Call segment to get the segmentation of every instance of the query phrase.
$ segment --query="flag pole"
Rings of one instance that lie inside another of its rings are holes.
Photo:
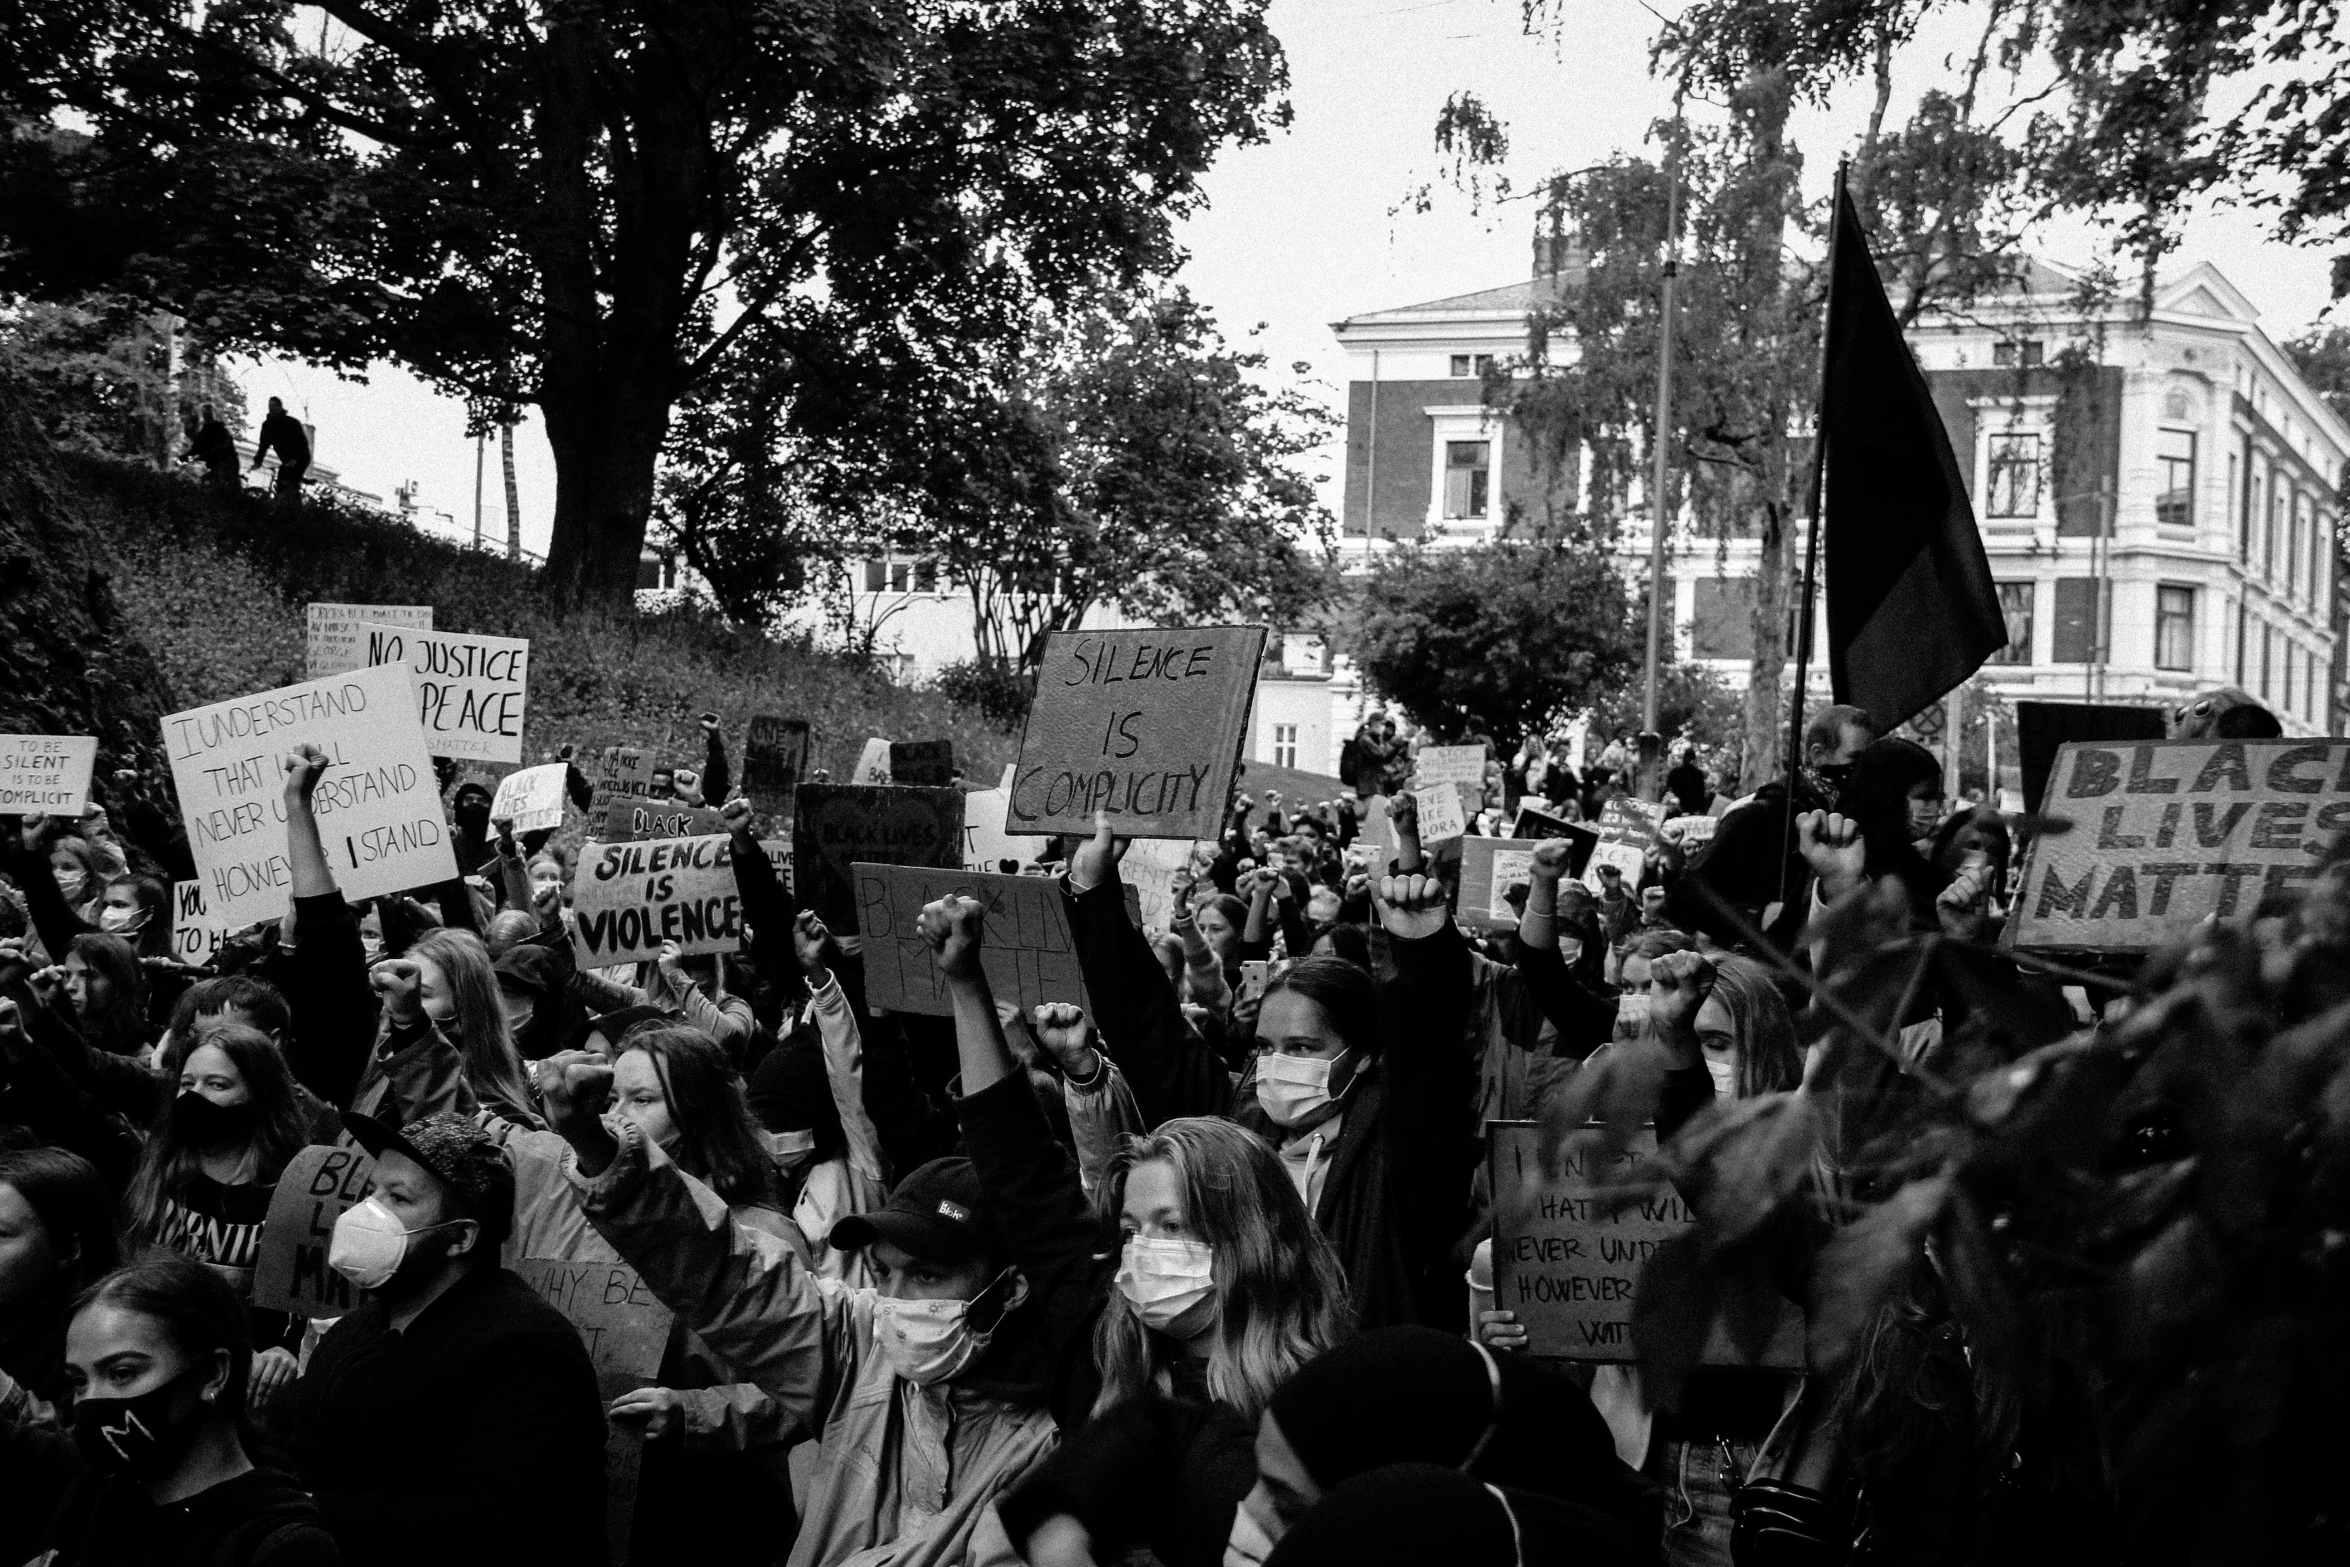
[[[1796,654],[1788,748],[1788,802],[1780,867],[1780,902],[1783,908],[1788,896],[1787,865],[1795,843],[1796,787],[1802,762],[1807,683],[1813,633],[1813,611],[1828,440],[1825,419],[1830,348],[1829,333],[1834,321],[1834,279],[1845,197],[1848,162],[1840,159],[1835,179],[1827,255],[1828,297],[1823,322],[1813,459],[1808,489],[1808,527],[1796,625]]]
[[[1677,255],[1674,232],[1678,215],[1678,122],[1674,142],[1666,151],[1667,203],[1660,309],[1660,331],[1652,444],[1652,473],[1650,487],[1651,530],[1645,676],[1638,779],[1640,798],[1653,803],[1662,799],[1662,743],[1659,727],[1659,670],[1661,651],[1669,471],[1673,336],[1675,332]]]

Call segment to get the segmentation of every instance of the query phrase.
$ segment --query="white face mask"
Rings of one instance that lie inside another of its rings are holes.
[[[1724,1099],[1736,1098],[1736,1066],[1734,1060],[1716,1060],[1709,1056],[1705,1058],[1705,1065],[1713,1081],[1716,1097]]]
[[[977,1333],[968,1323],[969,1301],[880,1298],[876,1303],[874,1330],[878,1351],[896,1375],[921,1387],[956,1376],[978,1358],[990,1344],[994,1335]]]
[[[451,1221],[410,1231],[379,1197],[371,1196],[343,1213],[336,1222],[330,1242],[328,1265],[363,1290],[378,1290],[392,1280],[405,1262],[414,1237],[461,1221]]]
[[[1334,1067],[1347,1054],[1331,1058],[1267,1054],[1258,1060],[1256,1087],[1258,1101],[1265,1114],[1278,1125],[1293,1127],[1333,1103],[1328,1084]]]
[[[813,1128],[792,1131],[765,1133],[771,1158],[786,1173],[794,1172],[807,1161],[814,1149],[815,1135]]]
[[[108,905],[99,910],[99,923],[102,930],[118,934],[129,934],[142,929],[146,922],[146,909]]]
[[[1213,1273],[1214,1247],[1187,1239],[1152,1239],[1137,1235],[1126,1240],[1115,1284],[1148,1329],[1167,1333],[1190,1312],[1214,1295]]]
[[[1277,1542],[1264,1530],[1245,1500],[1237,1507],[1222,1567],[1259,1567],[1271,1554]]]

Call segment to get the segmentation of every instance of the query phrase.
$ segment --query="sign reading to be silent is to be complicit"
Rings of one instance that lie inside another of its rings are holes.
[[[1146,838],[1215,838],[1222,832],[1267,633],[1261,625],[1054,633],[1049,635],[1011,786],[1008,827],[1031,833],[1092,833],[1096,811],[1106,812],[1119,835]]]
[[[2044,814],[2070,823],[2069,830],[2035,838],[2025,861],[2007,938],[2021,950],[2144,951],[2170,940],[2204,918],[2249,916],[2268,895],[2299,890],[2317,874],[2330,841],[2350,823],[2350,741],[2175,741],[2064,745],[2058,752],[2042,802]]]

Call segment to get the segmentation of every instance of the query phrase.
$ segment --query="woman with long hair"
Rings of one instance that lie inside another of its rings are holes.
[[[146,1049],[154,1037],[147,1017],[147,980],[136,951],[123,937],[105,932],[87,932],[73,937],[60,964],[31,976],[32,989],[46,1006],[60,1007],[91,1048],[117,1055],[131,1055]]]
[[[48,1409],[61,1410],[70,1394],[64,1359],[65,1330],[71,1303],[89,1283],[115,1268],[119,1252],[114,1199],[98,1169],[80,1156],[54,1146],[0,1150],[0,1372]]]
[[[624,1394],[607,1410],[610,1420],[643,1432],[646,1447],[628,1561],[633,1567],[672,1562],[765,1563],[796,1530],[787,1458],[795,1424],[782,1407],[753,1384],[739,1382],[678,1320],[674,1326],[653,1386]],[[611,1116],[630,1121],[678,1167],[719,1196],[737,1221],[783,1240],[807,1264],[806,1240],[781,1208],[776,1172],[737,1073],[718,1044],[698,1029],[653,1020],[638,1023],[612,1045]],[[557,1258],[586,1263],[618,1260],[610,1245],[588,1223],[565,1165],[570,1148],[557,1134],[506,1123],[492,1125],[513,1157],[516,1179],[515,1225],[505,1247],[508,1259]]]
[[[481,939],[469,931],[442,928],[427,932],[410,945],[401,958],[417,969],[418,997],[426,1017],[449,1037],[462,1056],[466,1081],[483,1108],[532,1128],[539,1125],[513,1042],[491,958]]]
[[[1097,1561],[1144,1546],[1169,1567],[1214,1567],[1251,1474],[1254,1418],[1282,1381],[1349,1328],[1339,1258],[1314,1225],[1280,1161],[1254,1136],[1225,1118],[1174,1119],[1129,1142],[1109,1162],[1088,1206],[1076,1165],[1059,1145],[1004,1035],[979,958],[981,920],[977,903],[953,896],[925,909],[920,922],[953,997],[964,1095],[958,1105],[974,1169],[1012,1260],[1037,1293],[1030,1308],[1065,1338],[1071,1359],[1054,1413],[1070,1443],[1066,1461],[1050,1460],[1001,1503],[1006,1529],[1032,1560],[1063,1560],[1072,1540]],[[1037,1009],[1033,1026],[1054,1058],[1107,1074],[1078,1008],[1051,1004]],[[1114,1273],[1100,1255],[1111,1234],[1120,1238]],[[1115,1465],[1098,1460],[1105,1449],[1123,1454]],[[1091,1366],[1076,1358],[1090,1335]]]
[[[177,1065],[177,1090],[157,1116],[124,1202],[124,1232],[130,1246],[174,1251],[212,1268],[230,1281],[241,1299],[249,1299],[262,1231],[277,1182],[287,1163],[306,1145],[330,1137],[332,1116],[297,1086],[278,1046],[267,1034],[248,1026],[210,1021],[194,1030]],[[254,1312],[249,1330],[257,1348],[254,1381],[255,1402],[263,1403],[291,1379],[303,1324],[281,1312]]]
[[[76,1388],[73,1437],[89,1467],[56,1504],[39,1559],[81,1567],[143,1567],[155,1563],[205,1563],[228,1567],[329,1567],[342,1559],[311,1498],[289,1476],[255,1464],[245,1445],[243,1421],[256,1364],[243,1310],[232,1289],[211,1270],[184,1257],[164,1255],[134,1264],[101,1280],[76,1303],[67,1336],[68,1371]]]

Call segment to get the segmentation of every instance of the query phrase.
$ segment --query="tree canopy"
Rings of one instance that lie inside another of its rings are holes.
[[[858,417],[894,379],[953,373],[978,347],[1020,337],[1034,304],[1173,265],[1169,221],[1197,200],[1197,178],[1219,148],[1283,122],[1285,67],[1258,0],[844,0],[840,3],[607,0],[542,9],[432,0],[226,0],[191,12],[170,0],[0,0],[0,109],[24,128],[0,147],[0,288],[60,297],[103,285],[180,314],[212,348],[280,351],[347,368],[387,358],[468,399],[485,422],[529,403],[541,408],[559,473],[548,581],[561,600],[624,604],[632,586],[670,412],[750,339],[775,358],[789,423],[820,430]]]

